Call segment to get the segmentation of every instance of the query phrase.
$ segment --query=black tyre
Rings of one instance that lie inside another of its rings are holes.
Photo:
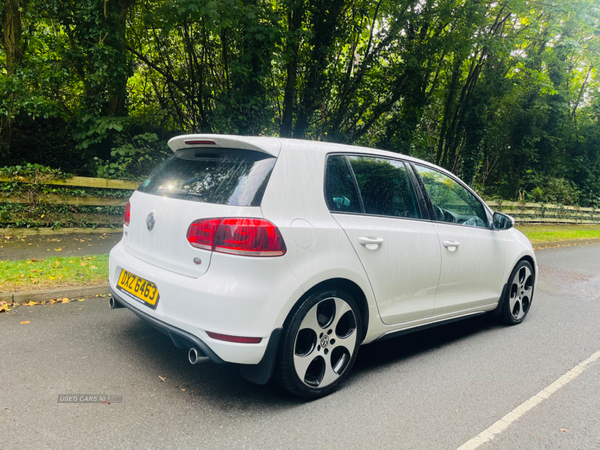
[[[356,359],[361,340],[362,321],[357,303],[350,294],[341,290],[324,290],[311,295],[293,312],[286,322],[278,352],[276,381],[283,387],[295,395],[313,399],[323,397],[334,391],[346,377],[350,371]]]
[[[531,265],[528,261],[521,261],[514,268],[510,276],[506,295],[500,317],[505,324],[514,325],[521,323],[524,319],[529,311],[533,297],[535,275]]]

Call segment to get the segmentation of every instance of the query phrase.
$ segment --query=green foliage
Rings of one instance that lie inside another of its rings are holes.
[[[459,175],[486,195],[506,198],[600,205],[600,0],[415,1],[293,0],[159,0],[151,3],[128,0],[29,0],[20,15],[22,34],[16,47],[3,42],[0,60],[0,155],[12,166],[36,163],[83,175],[139,180],[164,158],[165,141],[175,134],[202,132],[284,136],[358,144],[388,149],[436,162]],[[8,55],[22,55],[9,66]]]
[[[125,118],[121,117],[109,116],[96,117],[87,115],[81,119],[82,124],[79,132],[75,133],[75,138],[78,142],[76,149],[86,149],[92,145],[101,143],[107,139],[111,131],[119,132],[123,131]]]
[[[527,192],[527,200],[540,203],[558,204],[567,205],[578,205],[580,193],[577,189],[575,183],[563,178],[543,178],[538,176],[534,178],[535,181],[530,182],[531,187]]]
[[[25,165],[21,166],[21,165],[6,167],[0,167],[0,176],[13,178],[13,180],[22,178],[26,178],[37,184],[41,181],[45,181],[53,179],[65,179],[71,177],[72,175],[61,171],[60,169],[55,169],[37,164],[26,163]]]
[[[110,161],[105,161],[96,157],[97,176],[103,178],[128,179],[143,179],[148,173],[170,154],[164,150],[165,146],[163,142],[158,142],[158,138],[156,134],[152,133],[146,133],[134,136],[127,140],[122,136],[118,136],[116,140],[118,147],[112,148]]]

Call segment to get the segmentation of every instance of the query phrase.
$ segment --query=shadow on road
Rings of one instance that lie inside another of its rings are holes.
[[[138,354],[147,364],[137,370],[148,371],[150,376],[154,373],[167,373],[167,381],[191,394],[191,401],[208,402],[223,411],[233,411],[283,409],[304,405],[307,401],[291,395],[272,382],[265,386],[256,385],[243,379],[237,366],[230,364],[219,365],[209,362],[193,367],[187,360],[187,349],[176,349],[169,338],[140,320],[130,322],[129,326],[123,329],[121,334],[116,334],[112,337],[121,344],[124,358],[131,352]],[[480,333],[491,331],[500,326],[493,319],[478,317],[410,334],[361,347],[357,361],[347,383],[351,384],[358,383],[365,374],[391,366],[406,364],[413,357],[447,346]]]

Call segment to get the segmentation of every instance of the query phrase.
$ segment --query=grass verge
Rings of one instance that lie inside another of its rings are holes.
[[[15,261],[0,261],[0,292],[8,292],[28,290],[50,289],[67,286],[96,285],[107,282],[108,276],[108,254],[78,257],[53,257],[45,259],[35,259]]]
[[[516,228],[528,237],[533,244],[546,244],[554,242],[564,241],[592,239],[600,239],[600,225],[518,225]]]
[[[36,259],[13,261],[0,261],[0,292],[8,292],[30,290],[50,289],[68,286],[97,285],[107,282],[108,276],[108,254],[78,257],[53,257],[45,259]],[[590,239],[600,239],[600,225],[587,226],[583,225],[520,225],[515,227],[525,234],[534,245],[547,244],[563,241],[574,241]]]

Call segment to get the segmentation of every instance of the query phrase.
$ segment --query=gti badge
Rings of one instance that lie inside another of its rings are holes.
[[[146,220],[146,224],[148,231],[152,231],[155,225],[156,220],[154,212],[150,212],[147,217]]]

